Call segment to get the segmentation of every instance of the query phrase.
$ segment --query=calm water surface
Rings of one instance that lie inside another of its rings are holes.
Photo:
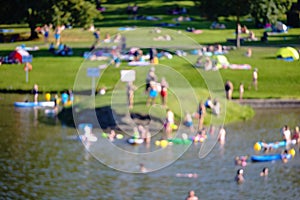
[[[233,164],[234,157],[238,155],[254,154],[253,145],[257,140],[275,141],[281,139],[279,130],[285,123],[293,127],[300,124],[300,109],[286,109],[257,110],[256,116],[251,120],[226,126],[227,134],[227,142],[222,148],[218,143],[209,155],[202,159],[198,159],[199,145],[192,145],[184,155],[170,166],[158,171],[146,174],[135,174],[123,173],[112,169],[102,164],[87,152],[82,144],[76,141],[66,140],[66,137],[77,133],[75,129],[63,125],[58,119],[46,117],[42,109],[18,109],[13,106],[13,101],[22,101],[25,95],[0,94],[0,164],[0,199],[184,199],[188,191],[194,189],[200,199],[298,199],[300,195],[300,156],[296,155],[287,165],[280,162],[260,163],[248,163],[245,169],[245,184],[237,185],[233,180],[238,168]],[[176,173],[195,173],[199,175],[195,178],[177,177]],[[267,178],[260,177],[259,173],[263,167],[269,167],[270,173]]]

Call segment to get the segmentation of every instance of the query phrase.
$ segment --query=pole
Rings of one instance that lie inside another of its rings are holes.
[[[95,77],[92,77],[92,87],[91,96],[95,96]]]
[[[28,69],[28,65],[27,61],[25,65],[26,79],[26,83],[28,83],[29,76],[28,71],[29,71]]]

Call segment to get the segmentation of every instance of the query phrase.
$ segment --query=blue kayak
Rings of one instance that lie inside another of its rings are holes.
[[[55,105],[54,101],[43,101],[39,102],[36,102],[38,103],[32,102],[15,102],[14,105],[16,107],[54,107]]]
[[[251,160],[254,162],[267,162],[271,161],[280,160],[282,159],[282,155],[280,154],[269,154],[267,155],[253,155],[251,156]],[[292,155],[288,154],[286,155],[287,159],[291,159],[292,157]]]

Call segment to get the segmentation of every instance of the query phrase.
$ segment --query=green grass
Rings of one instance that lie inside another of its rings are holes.
[[[259,78],[258,91],[248,88],[252,80],[252,70],[237,70],[223,69],[216,72],[211,71],[207,72],[200,69],[195,69],[192,65],[196,60],[196,56],[188,56],[184,58],[176,56],[172,60],[165,59],[160,61],[160,65],[156,67],[160,78],[164,75],[174,90],[169,99],[169,105],[175,112],[178,119],[185,111],[194,112],[196,108],[195,102],[191,103],[184,100],[187,95],[183,85],[177,80],[186,79],[194,90],[197,101],[206,99],[209,95],[220,98],[223,110],[221,117],[217,118],[210,114],[206,118],[206,123],[213,121],[219,124],[225,117],[225,122],[245,120],[253,116],[253,111],[248,107],[243,107],[224,100],[223,82],[228,79],[232,81],[235,88],[233,97],[238,98],[238,87],[240,82],[244,82],[245,88],[244,98],[300,98],[300,90],[299,61],[287,62],[276,59],[275,54],[279,47],[286,46],[300,47],[299,35],[300,29],[289,29],[287,34],[270,35],[268,43],[254,42],[245,42],[240,49],[232,50],[226,55],[230,63],[241,64],[249,64],[254,68],[258,68]],[[179,48],[187,48],[192,49],[196,46],[214,44],[231,45],[226,39],[235,37],[234,30],[235,22],[227,19],[221,20],[228,28],[224,30],[213,30],[209,29],[211,22],[199,17],[197,10],[193,5],[192,1],[139,1],[140,13],[162,17],[163,21],[140,21],[129,19],[125,11],[128,1],[103,4],[108,10],[103,13],[105,20],[95,22],[95,26],[101,28],[102,39],[105,33],[116,34],[121,26],[149,27],[138,31],[128,32],[119,32],[128,36],[128,46],[135,46],[148,47],[155,45],[162,49],[168,49],[172,51]],[[88,51],[94,40],[92,33],[81,28],[75,28],[62,31],[62,42],[72,47],[75,55],[68,57],[55,56],[47,51],[48,45],[44,44],[43,39],[11,43],[0,43],[0,56],[6,56],[17,46],[24,44],[28,46],[38,46],[41,50],[33,52],[33,69],[29,74],[29,82],[25,83],[25,73],[22,65],[8,65],[4,64],[0,66],[0,90],[5,91],[31,90],[33,85],[37,83],[41,92],[60,92],[74,87],[74,83],[80,75],[85,74],[85,70],[77,73],[85,67],[94,67],[106,62],[86,61],[82,58],[83,52]],[[150,33],[153,25],[162,22],[175,23],[172,19],[178,16],[166,14],[167,9],[176,4],[184,6],[190,11],[189,15],[196,20],[189,22],[182,22],[179,27],[162,30],[164,34],[168,34],[177,39],[170,42],[155,42],[151,39],[157,35]],[[120,93],[124,92],[125,84],[118,84],[120,69],[132,69],[124,61],[119,69],[108,66],[96,87],[107,87],[109,95],[116,91]],[[135,83],[141,88],[136,92],[134,112],[152,112],[160,118],[164,114],[159,107],[145,108],[146,98],[142,90],[146,72],[146,71],[137,71],[137,79]],[[13,28],[15,33],[29,34],[29,29],[24,25],[0,25],[1,28]],[[96,97],[97,106],[109,105],[112,100],[108,95]],[[90,90],[91,78],[84,77],[81,85],[76,85],[77,89]],[[253,30],[259,39],[262,35],[264,30],[255,28],[251,22],[245,21],[248,27]],[[186,27],[192,27],[200,29],[204,32],[198,35],[186,32]],[[250,59],[243,55],[250,46],[253,51],[253,55]],[[177,79],[173,73],[167,73],[170,69],[183,77]],[[49,42],[53,42],[53,33],[51,33]],[[120,112],[124,112],[124,108],[121,107]],[[186,103],[179,106],[181,101]]]

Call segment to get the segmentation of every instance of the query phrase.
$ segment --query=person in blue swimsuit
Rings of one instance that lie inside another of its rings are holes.
[[[151,105],[150,104],[150,101],[152,105],[154,105],[157,97],[158,95],[157,85],[156,85],[157,83],[153,81],[151,81],[150,84],[150,88],[147,101],[147,106]]]

